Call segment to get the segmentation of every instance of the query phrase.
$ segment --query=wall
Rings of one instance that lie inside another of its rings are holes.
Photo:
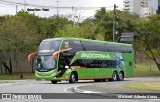
[[[20,73],[21,72],[26,73],[30,73],[35,70],[35,66],[33,70],[32,67],[31,63],[29,63],[27,59],[28,55],[28,53],[18,53],[17,59],[18,59],[16,62],[15,55],[16,57],[15,53],[12,52],[8,55],[11,57],[12,65],[12,72],[15,73]],[[5,73],[5,68],[2,64],[1,62],[0,64],[0,73]],[[7,66],[11,65],[9,63],[9,59],[7,59]],[[3,52],[3,54],[7,55],[6,51],[4,54]]]

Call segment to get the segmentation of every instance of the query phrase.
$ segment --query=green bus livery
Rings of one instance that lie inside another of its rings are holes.
[[[57,83],[58,81],[65,80],[71,82],[69,83],[74,83],[79,80],[94,80],[95,82],[106,81],[107,78],[110,81],[115,81],[119,80],[119,81],[123,80],[128,77],[132,77],[134,73],[134,52],[132,46],[133,45],[120,43],[102,41],[85,39],[77,38],[52,38],[54,39],[49,39],[43,40],[39,46],[38,51],[38,52],[31,53],[28,57],[29,62],[30,61],[32,56],[36,56],[36,65],[35,76],[36,80],[47,80],[52,82],[53,83]]]

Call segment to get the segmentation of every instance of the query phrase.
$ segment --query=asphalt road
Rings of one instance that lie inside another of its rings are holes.
[[[83,101],[80,99],[85,99],[85,101],[90,102],[96,102],[100,100],[102,102],[107,102],[105,101],[114,102],[129,102],[127,101],[131,102],[135,101],[135,100],[131,99],[124,99],[126,100],[118,99],[105,99],[109,97],[97,95],[89,94],[82,94],[76,93],[75,95],[75,88],[79,90],[82,90],[88,92],[100,92],[105,93],[108,91],[104,90],[99,90],[102,89],[104,87],[108,87],[106,86],[110,84],[112,85],[110,86],[108,86],[112,91],[112,89],[115,90],[112,86],[113,85],[123,84],[128,83],[139,82],[143,82],[150,81],[148,82],[155,81],[160,81],[160,78],[154,77],[150,77],[152,78],[129,78],[124,80],[126,81],[111,82],[107,82],[95,83],[95,82],[91,80],[85,81],[79,81],[78,83],[72,84],[71,84],[67,81],[63,81],[56,84],[53,84],[49,81],[45,81],[27,80],[0,80],[0,82],[14,82],[10,84],[0,84],[0,93],[22,93],[29,94],[36,93],[36,94],[40,93],[40,94],[44,95],[47,93],[51,96],[48,98],[52,97],[56,102],[68,101],[70,102],[74,101],[79,102]],[[154,99],[153,100],[147,99],[136,99],[136,100],[136,102],[144,102],[149,101],[147,102],[154,101],[159,102],[160,100]],[[9,101],[14,102],[14,100],[2,100],[4,99],[0,100],[2,102],[2,101],[9,102]],[[37,101],[40,102],[45,100],[31,100],[33,101]],[[15,102],[19,101],[23,101],[21,100],[15,100]],[[46,99],[48,100],[46,101],[54,101],[52,100]],[[22,100],[25,101],[30,101],[28,100]],[[43,93],[45,93],[45,94],[41,94]],[[68,100],[65,99],[69,98],[68,99]],[[73,100],[72,98],[73,96]],[[89,101],[88,99],[89,97]],[[99,88],[100,87],[102,88]]]

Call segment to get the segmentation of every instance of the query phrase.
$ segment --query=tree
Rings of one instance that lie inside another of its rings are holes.
[[[59,30],[63,29],[66,24],[70,24],[71,23],[70,20],[69,22],[67,18],[59,16],[57,17],[58,16],[54,16],[49,18],[44,18],[38,21],[37,25],[38,29],[38,33],[39,33],[41,37],[41,41],[43,39],[50,38],[54,38],[56,34]]]
[[[143,20],[142,23],[141,21],[137,27],[137,29],[136,42],[134,43],[136,50],[137,50],[141,53],[144,54],[154,61],[156,64],[158,69],[160,70],[160,61],[159,63],[160,59],[160,35],[159,37],[160,31],[160,15],[152,15],[154,16],[150,16],[147,20]]]
[[[97,10],[97,11],[94,17],[95,17],[97,23],[96,24],[97,28],[96,26],[96,33],[99,33],[104,36],[104,40],[108,41],[112,41],[113,34],[112,36],[113,30],[113,17],[114,13],[113,9],[112,11],[106,11],[106,9],[104,8],[99,9],[101,10]],[[134,26],[135,28],[136,22],[140,21],[139,20],[139,17],[136,15],[129,14],[129,13],[124,11],[116,10],[115,25],[116,25],[115,29],[117,30],[115,31],[119,33],[115,35],[115,39],[118,39],[121,34],[121,33],[126,32],[131,32],[135,31],[135,30]]]
[[[98,34],[100,34],[104,36],[104,40],[107,41],[111,41],[112,37],[112,30],[113,24],[113,20],[111,14],[112,16],[111,12],[107,11],[106,12],[106,8],[102,8],[99,10],[97,10],[95,15],[94,16],[96,20],[96,24],[97,22],[96,27],[96,31],[94,31]]]
[[[24,13],[20,12],[15,16],[11,16],[6,19],[2,24],[1,22],[0,33],[0,42],[4,44],[2,45],[0,45],[1,55],[1,61],[6,69],[10,72],[8,73],[12,73],[12,63],[15,62],[20,71],[23,64],[24,60],[26,60],[28,54],[27,54],[30,51],[34,50],[36,48],[37,50],[37,42],[39,37],[37,33],[37,29],[36,28],[35,23],[33,19],[35,19],[35,18],[31,16],[34,16],[27,13]],[[24,57],[21,56],[22,51],[23,52],[27,53],[25,54],[27,55]],[[14,53],[14,59],[11,59],[11,53]],[[9,59],[9,65],[7,65],[7,59]],[[6,53],[8,54],[5,54]]]
[[[83,21],[85,22],[78,24],[70,24],[64,25],[64,28],[63,29],[59,29],[59,30],[55,36],[56,37],[72,37],[81,38],[92,39],[96,39],[95,29],[96,27],[92,21],[90,20],[92,19],[87,19],[85,20]]]

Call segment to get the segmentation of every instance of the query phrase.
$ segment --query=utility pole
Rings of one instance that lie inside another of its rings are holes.
[[[114,9],[113,22],[113,42],[115,42],[115,38],[116,26],[115,28],[116,24],[116,4],[114,4]]]
[[[57,2],[57,18],[59,16],[58,5],[59,1],[55,1]]]
[[[26,12],[26,0],[24,0],[24,12]]]
[[[18,5],[16,5],[16,15],[17,13]]]

